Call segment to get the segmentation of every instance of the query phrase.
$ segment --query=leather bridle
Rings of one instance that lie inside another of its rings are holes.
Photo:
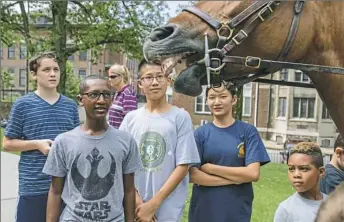
[[[340,74],[344,74],[344,68],[308,64],[284,62],[283,61],[287,56],[293,44],[298,28],[302,10],[305,3],[305,0],[299,0],[295,1],[294,10],[294,14],[290,29],[285,43],[276,60],[280,61],[269,60],[265,60],[258,57],[250,56],[243,57],[237,56],[232,56],[228,55],[233,49],[241,44],[258,26],[269,18],[280,4],[280,1],[260,0],[254,2],[243,11],[237,15],[228,22],[221,22],[194,6],[182,10],[197,16],[216,31],[218,39],[216,48],[209,49],[209,46],[207,34],[205,32],[205,55],[203,59],[197,62],[199,64],[205,64],[206,68],[207,79],[208,87],[210,87],[210,78],[220,80],[220,75],[226,63],[238,64],[257,69],[257,72],[247,77],[234,79],[230,80],[238,86],[241,86],[259,77],[270,74],[268,70],[270,69],[279,70],[284,68],[297,69],[304,71],[309,71],[324,72]],[[237,30],[238,26],[244,22],[246,22],[245,26],[241,29]],[[222,35],[222,33],[227,31],[228,35]]]

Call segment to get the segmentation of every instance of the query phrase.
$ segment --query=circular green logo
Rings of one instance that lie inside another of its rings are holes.
[[[142,163],[145,168],[155,168],[159,166],[163,161],[166,153],[166,144],[164,139],[159,133],[151,131],[144,133],[141,138],[140,147],[140,155]]]

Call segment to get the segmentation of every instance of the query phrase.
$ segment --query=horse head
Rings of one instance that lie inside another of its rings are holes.
[[[219,35],[229,37],[226,42],[238,33],[249,22],[249,18],[259,13],[259,9],[233,29],[223,28],[216,30],[203,19],[196,15],[185,10],[175,17],[169,20],[168,24],[154,29],[145,43],[143,51],[146,59],[150,61],[158,61],[171,68],[179,62],[185,62],[187,68],[182,71],[176,79],[174,87],[177,92],[192,96],[198,96],[201,92],[201,85],[207,84],[206,72],[204,64],[195,63],[204,57],[205,44],[204,35],[207,32],[209,48],[216,48],[218,43]],[[291,2],[281,2],[279,7],[275,10],[267,20],[263,22],[251,33],[247,37],[243,43],[238,45],[230,51],[230,55],[243,56],[253,56],[266,59],[276,60],[286,40],[294,13],[294,4]],[[230,21],[254,3],[253,1],[246,0],[242,1],[201,1],[194,6],[201,11],[206,13],[212,18],[224,24]],[[296,35],[294,43],[298,48],[293,47],[287,57],[286,61],[296,61],[303,57],[309,50],[312,44],[314,33],[311,24],[314,21],[302,20],[299,25],[300,29],[308,31]],[[220,80],[229,80],[240,77],[244,77],[257,71],[256,68],[233,64],[226,64],[219,76]],[[303,13],[306,17],[310,10],[309,8],[305,8]],[[273,72],[278,70],[267,70]]]

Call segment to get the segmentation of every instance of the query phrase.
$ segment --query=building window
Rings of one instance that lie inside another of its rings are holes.
[[[167,102],[170,104],[172,104],[172,95],[166,95],[167,99]]]
[[[252,96],[251,97],[252,91],[252,82],[245,84],[243,88],[243,100],[242,115],[245,116],[251,116],[251,112]]]
[[[288,81],[288,69],[282,69],[280,72],[280,80],[287,81]]]
[[[310,82],[310,80],[308,76],[303,72],[299,70],[295,70],[295,81],[298,82]]]
[[[82,79],[86,77],[86,70],[84,69],[80,69],[79,72],[79,78]]]
[[[19,86],[25,86],[26,84],[26,69],[20,69],[19,78]]]
[[[27,53],[27,49],[26,45],[22,44],[20,44],[20,59],[26,59]]]
[[[326,147],[327,148],[331,147],[330,144],[330,140],[328,139],[323,139],[321,142],[321,147]]]
[[[208,106],[207,107],[206,100],[206,87],[203,87],[202,94],[196,97],[195,100],[195,113],[198,113],[211,114],[211,113]]]
[[[286,115],[286,111],[287,101],[286,97],[280,97],[279,99],[279,103],[278,116],[283,117],[287,116]]]
[[[323,102],[322,109],[322,119],[331,119],[331,117],[328,109],[327,109],[325,104]]]
[[[85,51],[80,51],[79,54],[79,60],[82,61],[86,61],[87,59],[87,50],[83,50]]]
[[[8,59],[15,59],[15,45],[10,45],[12,46],[8,47]]]
[[[293,103],[293,117],[296,118],[314,118],[315,106],[315,98],[294,98]]]
[[[13,75],[15,73],[14,68],[9,68],[8,67],[7,72]]]

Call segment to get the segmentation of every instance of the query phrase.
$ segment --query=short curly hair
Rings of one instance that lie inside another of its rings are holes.
[[[57,58],[55,53],[50,51],[45,51],[47,52],[40,52],[38,53],[30,59],[29,64],[29,68],[31,73],[32,72],[36,73],[40,65],[41,60],[45,58],[50,58],[57,62]]]
[[[298,153],[300,154],[304,154],[312,157],[313,161],[313,164],[318,168],[322,167],[324,166],[323,161],[322,153],[321,149],[318,144],[317,144],[313,142],[300,142],[293,147],[290,152],[290,157],[294,154]]]

